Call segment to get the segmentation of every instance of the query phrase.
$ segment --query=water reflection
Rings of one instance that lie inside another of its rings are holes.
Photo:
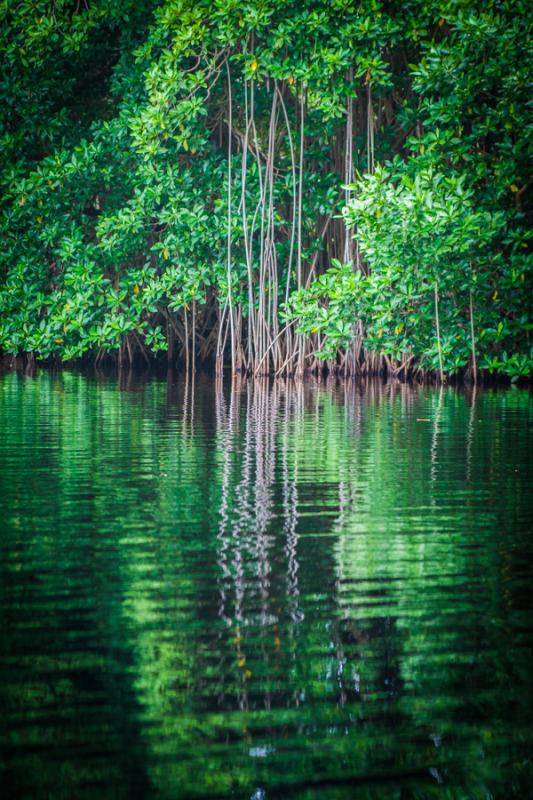
[[[271,595],[273,572],[272,558],[277,560],[277,572],[284,572],[284,613],[295,623],[301,622],[304,616],[298,602],[299,593],[297,548],[298,540],[297,528],[298,508],[297,471],[289,461],[289,426],[303,414],[303,387],[269,386],[265,383],[249,383],[235,389],[226,404],[222,383],[218,383],[215,398],[218,442],[222,445],[223,458],[219,537],[220,591],[220,615],[228,625],[274,625],[280,620],[279,598]],[[248,598],[258,618],[245,613],[244,605]],[[245,429],[241,437],[241,425]]]
[[[463,392],[401,385],[242,382],[229,386],[198,376],[186,383],[169,373],[167,381],[127,374],[114,378],[37,372],[34,377],[6,374],[0,380],[0,512],[2,517],[0,691],[3,716],[2,765],[10,797],[297,797],[301,798],[526,796],[532,772],[529,752],[533,725],[530,670],[532,652],[530,458],[528,433],[532,404],[527,391]]]

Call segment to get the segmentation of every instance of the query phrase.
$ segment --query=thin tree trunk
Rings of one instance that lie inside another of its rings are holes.
[[[347,113],[345,143],[345,160],[344,169],[345,191],[345,206],[349,204],[351,197],[351,192],[349,188],[353,181],[353,98],[350,94],[347,99]],[[352,240],[350,232],[347,226],[343,224],[344,232],[344,263],[352,262]],[[353,69],[350,69],[349,77],[350,83],[353,79]]]
[[[296,215],[297,211],[296,200],[297,187],[295,154],[291,131],[290,123],[285,104],[283,100],[282,94],[276,81],[276,86],[286,125],[291,159],[291,169],[293,193],[292,204],[292,216],[291,233],[289,255],[287,269],[287,279],[285,297],[285,303],[288,304],[290,293],[290,289],[292,266],[296,233]],[[292,338],[292,331],[286,326],[287,338],[287,345],[286,352],[291,350]]]
[[[185,340],[186,371],[188,375],[189,372],[189,342],[188,319],[187,308],[185,305],[183,310],[184,318]]]
[[[302,286],[302,225],[303,203],[303,178],[304,158],[305,136],[305,106],[304,87],[302,83],[300,87],[300,130],[299,153],[298,180],[298,213],[297,236],[297,285],[298,291]],[[297,358],[297,373],[300,377],[303,372],[304,358],[305,349],[302,335],[297,334],[295,338],[295,347],[297,352],[294,353],[294,357]]]
[[[435,317],[438,348],[439,364],[440,380],[442,384],[444,379],[442,357],[441,342],[440,333],[439,310],[439,305],[438,286],[435,282],[434,289]]]
[[[253,258],[252,247],[252,243],[249,237],[249,232],[247,215],[246,198],[247,160],[249,141],[249,136],[252,123],[248,100],[248,83],[245,79],[244,85],[245,97],[245,134],[243,144],[242,164],[241,175],[241,209],[243,228],[244,243],[246,259],[248,279],[248,359],[251,364],[253,362],[256,349],[255,335],[256,336],[252,258]],[[250,91],[253,92],[253,83]]]
[[[227,201],[227,270],[228,292],[228,309],[231,339],[231,354],[232,374],[235,374],[235,369],[236,365],[235,360],[235,337],[233,313],[232,296],[231,258],[232,222],[231,204],[232,198],[232,129],[233,119],[231,75],[228,61],[226,58],[226,65],[228,85],[228,178]]]
[[[472,360],[473,374],[473,378],[474,384],[477,383],[477,362],[476,358],[475,337],[474,327],[473,312],[473,303],[472,292],[470,289],[469,298],[470,322],[471,342]]]
[[[367,88],[367,166],[368,172],[373,173],[374,171],[374,119],[371,84],[369,81]]]
[[[191,342],[192,348],[192,372],[194,373],[196,368],[195,361],[195,354],[196,324],[196,302],[194,299],[192,302],[192,344]]]

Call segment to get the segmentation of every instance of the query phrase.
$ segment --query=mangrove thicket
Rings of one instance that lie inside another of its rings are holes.
[[[192,369],[202,362],[248,374],[300,375],[307,371],[470,378],[497,372],[513,379],[529,375],[532,367],[529,197],[532,178],[530,97],[531,7],[525,0],[297,0],[21,0],[0,2],[0,49],[3,65],[0,81],[0,237],[0,348],[4,354],[69,362],[83,357],[123,364],[160,359]]]

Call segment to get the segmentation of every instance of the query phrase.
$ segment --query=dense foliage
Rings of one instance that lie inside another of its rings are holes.
[[[71,360],[89,353],[98,359],[114,353],[121,362],[167,350],[169,361],[231,360],[233,371],[296,373],[326,364],[347,373],[381,370],[398,374],[497,371],[516,377],[531,372],[531,281],[527,203],[531,179],[530,119],[528,114],[531,13],[523,0],[382,3],[372,0],[233,2],[229,0],[96,1],[85,2],[26,0],[17,4],[1,3],[0,49],[6,66],[0,84],[1,191],[0,346],[4,351]]]

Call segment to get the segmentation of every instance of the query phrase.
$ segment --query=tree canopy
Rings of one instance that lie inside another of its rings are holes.
[[[0,2],[0,49],[5,67],[0,83],[1,192],[0,347],[4,352],[70,361],[88,355],[100,359],[114,354],[121,363],[166,352],[169,362],[207,360],[251,373],[298,373],[323,366],[349,374],[383,370],[392,375],[497,372],[516,378],[531,373],[531,281],[528,206],[532,175],[530,106],[531,10],[524,0],[437,0],[384,3],[377,0],[253,0],[244,4],[228,0],[79,0],[24,0],[15,4]]]

